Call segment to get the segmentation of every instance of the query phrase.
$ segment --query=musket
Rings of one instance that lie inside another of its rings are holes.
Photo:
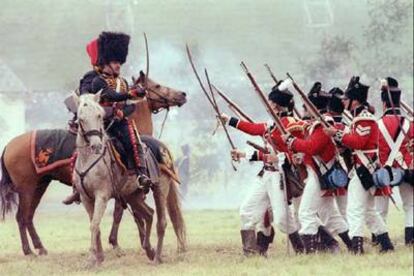
[[[273,110],[270,105],[267,99],[250,72],[244,62],[241,62],[241,66],[245,72],[253,86],[255,90],[265,107],[267,111],[271,117],[274,121],[276,127],[280,132],[283,135],[287,134],[287,132],[279,118]],[[288,213],[289,211],[288,198],[288,194],[286,180],[285,182],[283,178],[282,180],[282,184],[285,192],[286,206],[286,225],[289,225],[289,217]],[[289,239],[287,239],[287,252],[288,256],[290,254]]]
[[[260,99],[264,105],[266,109],[266,110],[271,117],[273,119],[277,129],[281,132],[282,135],[287,134],[287,132],[279,118],[271,107],[267,99],[255,80],[249,71],[247,67],[244,62],[241,62],[241,66],[242,68],[245,72],[253,86]]]
[[[209,89],[209,90],[211,94],[211,98],[214,104],[214,108],[218,117],[219,117],[219,121],[223,128],[225,132],[227,138],[230,144],[232,149],[235,150],[236,148],[236,147],[231,138],[228,131],[226,126],[224,122],[222,121],[220,117],[221,113],[218,106],[212,87],[208,73],[206,67],[205,69],[205,74]],[[234,170],[237,171],[237,169],[232,161],[231,163]]]
[[[278,82],[278,81],[273,72],[268,64],[264,64],[264,65],[269,73],[271,77],[277,86]],[[294,115],[295,114],[298,119],[302,118],[301,114],[299,112],[296,107],[295,105],[293,108]]]
[[[186,47],[187,55],[194,73],[199,83],[201,88],[216,113],[216,115],[220,118],[220,112],[217,105],[215,103],[215,98],[211,88],[211,84],[208,77],[207,70],[205,70],[206,75],[210,90],[211,94],[211,98],[209,95],[203,84],[194,64],[190,50],[187,44]],[[222,120],[218,120],[220,121],[222,125],[232,149],[236,149],[235,145],[231,139],[226,127]],[[231,163],[234,170],[237,171],[237,169],[234,165],[232,159]]]
[[[278,81],[274,74],[273,73],[269,65],[268,64],[264,64],[264,65],[269,73],[271,77],[275,83],[276,85],[278,82]]]
[[[251,141],[247,140],[246,142],[247,144],[255,149],[260,151],[266,154],[270,154],[270,151],[266,148],[259,145]]]
[[[292,82],[293,86],[302,98],[303,101],[308,108],[309,110],[316,119],[321,122],[324,127],[329,128],[330,126],[319,112],[313,103],[308,99],[306,95],[303,91],[297,84],[294,80],[292,76],[288,73],[286,73],[288,77]]]
[[[408,104],[401,100],[400,102],[401,106],[409,116],[414,117],[414,112],[413,110]]]
[[[223,92],[216,87],[212,84],[212,88],[214,89],[229,106],[229,108],[241,118],[251,123],[253,123],[254,122],[249,115],[248,115],[235,103]]]
[[[231,110],[238,116],[243,119],[251,123],[254,123],[253,119],[243,111],[241,109],[238,105],[231,100],[228,96],[213,85],[212,84],[213,89],[219,94],[228,105]],[[247,141],[246,143],[256,149],[262,151],[267,154],[271,152],[266,148],[250,141]],[[262,136],[263,141],[266,143],[266,139]]]

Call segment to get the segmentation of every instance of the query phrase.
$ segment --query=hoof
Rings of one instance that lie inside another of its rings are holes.
[[[24,249],[23,252],[25,256],[29,256],[29,257],[34,255],[33,251],[29,248],[30,249]]]
[[[103,261],[103,258],[99,258],[93,255],[94,256],[90,256],[85,266],[86,269],[92,269],[97,267],[101,265]]]
[[[162,258],[157,256],[154,260],[153,262],[155,265],[159,265],[163,263],[163,262]]]
[[[44,256],[48,255],[48,251],[44,248],[40,248],[39,250],[38,248],[38,255],[40,256]]]
[[[147,258],[148,257],[151,261],[154,260],[156,253],[154,249],[152,248],[144,250],[146,251]]]
[[[117,246],[113,248],[114,251],[116,256],[119,257],[125,256],[126,254],[126,253],[123,249],[118,246]]]

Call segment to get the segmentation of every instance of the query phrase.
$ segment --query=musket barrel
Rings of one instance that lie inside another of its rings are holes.
[[[414,117],[414,112],[412,108],[406,103],[403,101],[400,102],[402,108],[404,109],[407,114],[408,114],[412,117]]]

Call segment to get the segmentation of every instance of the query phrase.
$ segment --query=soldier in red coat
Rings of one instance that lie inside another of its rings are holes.
[[[354,160],[354,169],[351,174],[351,179],[349,183],[348,190],[347,220],[350,228],[349,233],[352,238],[352,252],[356,254],[364,254],[363,246],[364,226],[367,223],[370,229],[376,235],[381,246],[381,252],[386,252],[394,249],[388,234],[386,225],[382,218],[378,213],[375,207],[375,200],[374,195],[379,191],[383,194],[389,194],[391,190],[387,187],[377,189],[373,180],[373,173],[377,170],[379,165],[378,154],[378,142],[379,130],[374,116],[368,110],[368,105],[367,100],[369,87],[359,82],[359,77],[353,77],[350,82],[345,92],[345,99],[344,103],[346,107],[352,114],[353,120],[349,131],[342,131],[332,127],[324,130],[327,134],[333,136],[336,141],[353,150]]]
[[[388,77],[382,81],[381,88],[381,99],[383,103],[383,116],[378,120],[378,124],[380,132],[379,139],[379,158],[380,162],[383,167],[387,166],[392,168],[394,178],[391,183],[393,187],[398,186],[403,205],[405,216],[405,244],[414,244],[413,211],[414,206],[413,181],[412,177],[413,167],[413,156],[407,146],[414,137],[414,126],[412,121],[402,116],[400,108],[401,89],[398,86],[398,81],[392,77]],[[386,221],[388,213],[389,198],[386,196],[376,197],[376,206],[382,217]]]
[[[340,213],[332,193],[336,191],[329,187],[325,187],[323,183],[320,179],[333,167],[336,160],[337,150],[332,138],[323,132],[323,125],[317,120],[311,120],[306,139],[296,138],[292,136],[286,137],[289,148],[294,152],[300,152],[305,154],[304,158],[308,174],[299,210],[299,220],[301,224],[300,234],[302,235],[307,253],[314,253],[317,249],[317,240],[319,238],[327,249],[334,253],[339,251],[339,246],[337,241],[333,238],[329,232],[337,233],[343,240],[345,244],[349,247],[351,242],[348,233],[348,226],[344,218]],[[307,96],[321,114],[325,114],[331,95],[323,91],[320,82],[316,82]],[[333,124],[333,118],[324,116],[325,118]],[[321,220],[322,216],[324,219],[324,226]]]
[[[255,229],[263,220],[263,216],[268,208],[272,208],[274,224],[280,231],[286,233],[296,253],[302,253],[304,250],[303,244],[298,232],[299,227],[293,214],[286,201],[285,192],[281,183],[282,159],[288,158],[289,154],[286,145],[281,138],[280,132],[276,127],[271,124],[261,123],[252,123],[222,114],[222,119],[228,121],[229,125],[253,136],[258,136],[267,137],[270,144],[273,146],[270,154],[261,151],[257,151],[247,154],[238,150],[232,151],[232,155],[235,160],[246,157],[250,157],[249,161],[262,161],[265,163],[266,171],[263,177],[256,182],[252,184],[246,197],[243,201],[240,207],[241,229],[241,234],[244,252],[249,253],[255,251]],[[274,87],[269,95],[270,104],[281,120],[286,129],[293,132],[297,135],[302,132],[303,126],[298,124],[292,113],[293,105],[293,94],[287,89],[279,89],[280,85]],[[258,241],[260,241],[259,237],[264,234],[258,231]]]

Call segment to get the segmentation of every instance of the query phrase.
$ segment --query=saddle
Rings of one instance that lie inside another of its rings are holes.
[[[110,148],[115,161],[124,171],[130,173],[134,173],[134,162],[131,155],[127,153],[121,142],[113,138],[110,143]],[[150,147],[147,146],[145,142],[143,142],[144,160],[141,160],[146,163],[147,175],[151,180],[154,184],[159,182],[160,173],[160,169],[158,165],[158,161]]]

